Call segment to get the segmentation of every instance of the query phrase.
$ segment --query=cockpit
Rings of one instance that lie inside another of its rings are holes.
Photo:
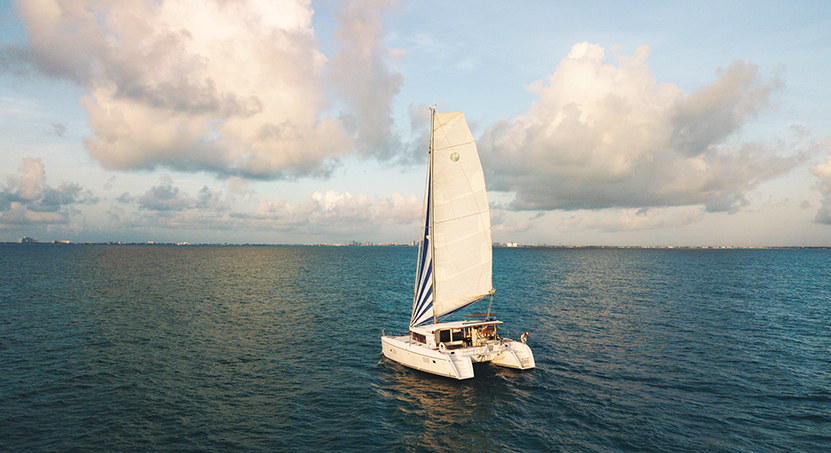
[[[454,349],[466,347],[473,347],[499,340],[496,330],[496,324],[479,324],[481,325],[465,326],[456,328],[440,329],[435,332],[436,343],[440,345],[443,343],[447,349]]]
[[[468,347],[475,347],[499,342],[501,339],[497,332],[497,325],[502,323],[487,316],[483,319],[471,319],[464,321],[432,324],[410,328],[410,341],[419,344],[423,344],[430,348],[445,350],[450,350]]]

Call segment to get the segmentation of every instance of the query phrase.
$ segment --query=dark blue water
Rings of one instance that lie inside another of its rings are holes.
[[[522,372],[477,364],[475,379],[459,382],[411,371],[381,358],[380,330],[405,331],[411,307],[416,249],[408,247],[219,247],[0,245],[0,451],[570,451],[828,451],[831,446],[831,250],[678,250],[496,249],[494,258],[495,310],[505,323],[501,332],[514,338],[528,329],[538,369]]]

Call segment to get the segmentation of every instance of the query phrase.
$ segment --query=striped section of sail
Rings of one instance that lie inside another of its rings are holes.
[[[420,246],[419,266],[417,273],[413,310],[410,326],[417,326],[433,320],[433,266],[431,236],[430,226],[432,213],[431,210],[431,198],[432,192],[428,184],[425,200],[425,210],[422,240]],[[428,169],[428,181],[430,171]]]

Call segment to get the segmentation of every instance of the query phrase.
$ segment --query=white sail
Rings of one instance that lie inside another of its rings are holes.
[[[433,310],[436,318],[446,315],[493,293],[492,278],[492,245],[490,215],[483,172],[474,140],[462,112],[435,113],[433,137],[431,187],[433,226],[432,236],[433,250],[432,264],[434,269]]]

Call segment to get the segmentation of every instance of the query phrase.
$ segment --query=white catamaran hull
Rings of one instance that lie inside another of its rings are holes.
[[[535,368],[534,356],[524,340],[520,342],[500,337],[495,331],[502,322],[495,319],[488,304],[488,312],[467,315],[464,321],[438,322],[443,318],[488,297],[493,301],[491,219],[483,171],[474,140],[462,112],[438,113],[431,107],[431,128],[427,176],[413,301],[408,336],[382,336],[382,351],[384,356],[408,367],[461,380],[474,377],[473,362],[491,362],[496,365],[524,370]]]
[[[384,356],[405,366],[441,376],[452,377],[460,380],[474,378],[473,362],[490,362],[499,366],[524,370],[535,368],[535,361],[530,348],[524,343],[508,339],[502,339],[491,344],[443,351],[431,348],[422,343],[413,342],[409,336],[382,336],[382,348]]]

